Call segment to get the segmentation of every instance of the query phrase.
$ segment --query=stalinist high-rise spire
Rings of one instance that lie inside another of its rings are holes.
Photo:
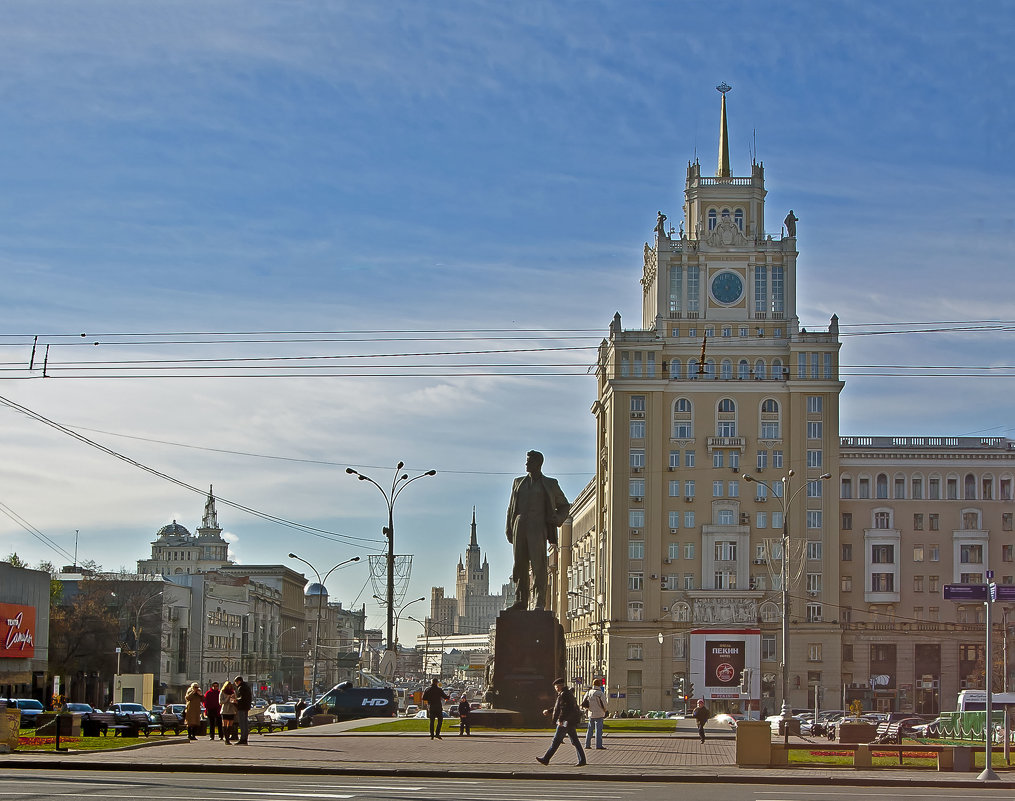
[[[723,82],[715,88],[722,94],[718,163],[716,177],[721,178],[729,178],[731,174],[730,171],[730,163],[729,146],[727,128],[727,113],[725,96],[727,92],[731,90],[730,86]]]

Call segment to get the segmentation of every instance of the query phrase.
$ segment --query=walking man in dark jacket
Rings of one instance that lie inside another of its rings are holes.
[[[252,705],[252,694],[250,686],[245,682],[242,677],[238,676],[235,679],[235,685],[236,689],[235,700],[237,711],[237,720],[239,731],[238,745],[247,745],[249,730],[249,711]]]
[[[443,722],[443,700],[450,700],[450,696],[438,685],[438,680],[434,678],[431,685],[422,695],[422,700],[426,703],[431,739],[442,739],[440,735]]]
[[[559,678],[554,681],[554,688],[558,694],[553,710],[544,710],[544,715],[549,717],[556,726],[555,734],[550,746],[543,757],[536,757],[536,761],[544,765],[548,765],[551,758],[567,736],[576,749],[578,759],[577,766],[582,768],[586,763],[586,758],[576,728],[581,719],[581,712],[572,690],[567,685],[565,679]]]
[[[215,740],[215,733],[217,728],[220,739],[223,737],[220,700],[219,702],[220,690],[218,682],[212,682],[209,689],[205,694],[203,698],[207,723],[208,733],[211,740]]]
[[[696,707],[692,715],[697,724],[700,741],[704,744],[705,738],[704,727],[710,716],[708,709],[706,708],[703,700],[699,699]]]

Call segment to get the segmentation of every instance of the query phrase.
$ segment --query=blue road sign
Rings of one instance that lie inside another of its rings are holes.
[[[943,587],[943,598],[947,600],[960,601],[986,601],[988,598],[988,587],[984,584],[945,584]]]

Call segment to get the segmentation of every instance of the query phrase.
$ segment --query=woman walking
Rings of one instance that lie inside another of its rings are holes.
[[[237,709],[235,698],[235,690],[232,682],[226,680],[223,685],[220,694],[220,700],[222,724],[222,731],[221,738],[227,745],[230,744],[231,739],[235,739],[234,725]]]
[[[188,741],[193,741],[198,739],[201,723],[201,710],[202,694],[197,682],[193,682],[189,687],[185,695],[185,706],[184,721],[187,727],[188,733]]]

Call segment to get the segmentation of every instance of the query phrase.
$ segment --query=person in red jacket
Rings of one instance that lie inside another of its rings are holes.
[[[221,708],[219,699],[220,691],[219,682],[212,682],[203,699],[206,714],[208,734],[211,740],[215,740],[215,733],[217,728],[221,740],[223,734],[222,729]]]

